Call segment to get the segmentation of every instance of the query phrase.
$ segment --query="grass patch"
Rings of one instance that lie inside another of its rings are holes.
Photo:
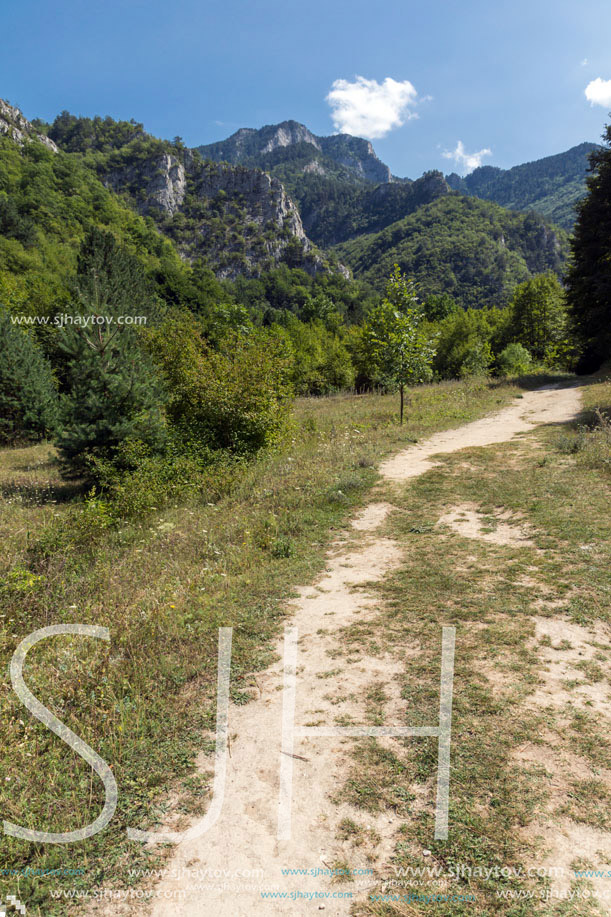
[[[65,846],[35,845],[5,836],[2,865],[8,869],[82,869],[77,877],[0,877],[1,894],[17,892],[32,916],[74,913],[74,903],[50,899],[50,888],[92,888],[100,884],[120,887],[133,882],[126,870],[155,865],[156,855],[126,840],[125,828],[153,826],[163,814],[171,790],[174,809],[197,811],[210,786],[191,779],[196,755],[214,727],[217,627],[233,626],[232,698],[247,703],[253,687],[252,673],[270,663],[270,638],[276,634],[295,585],[311,581],[325,562],[325,548],[377,478],[373,463],[417,438],[472,420],[506,403],[518,390],[515,385],[473,380],[421,387],[412,393],[406,426],[396,425],[396,397],[372,395],[300,400],[296,405],[292,439],[243,468],[221,492],[170,504],[139,519],[110,520],[102,499],[89,500],[60,481],[52,450],[46,445],[0,452],[0,532],[5,550],[0,565],[0,652],[6,666],[17,644],[36,628],[65,622],[104,625],[111,630],[111,645],[83,638],[57,637],[37,646],[27,659],[26,681],[36,696],[112,765],[119,787],[119,806],[109,828],[87,841]],[[102,807],[101,784],[84,762],[26,712],[7,682],[2,698],[3,781],[1,785],[3,817],[26,827],[50,831],[72,830],[93,821]]]
[[[435,726],[438,717],[441,629],[444,624],[457,627],[454,689],[449,841],[433,841],[437,762],[435,739],[395,740],[391,747],[362,742],[356,748],[344,795],[365,812],[391,812],[405,819],[392,863],[397,867],[508,867],[516,870],[542,864],[536,841],[538,824],[552,825],[559,816],[596,828],[608,827],[609,791],[608,716],[581,704],[582,691],[599,691],[609,651],[600,625],[608,624],[611,589],[611,520],[608,513],[611,485],[605,469],[610,451],[599,428],[544,428],[510,443],[445,456],[439,465],[400,488],[388,486],[381,496],[396,505],[385,531],[406,547],[404,565],[377,587],[383,610],[373,629],[382,654],[417,645],[418,651],[408,662],[402,684],[406,726]],[[602,913],[591,899],[546,902],[537,896],[546,890],[546,878],[490,879],[469,877],[453,881],[449,889],[434,878],[422,878],[399,892],[474,894],[475,901],[439,900],[400,902],[369,901],[354,906],[353,915],[385,917],[421,914],[449,917],[456,915],[581,915]],[[532,530],[533,546],[501,545],[459,535],[437,526],[437,520],[452,506],[475,503],[484,516],[504,509]],[[555,683],[540,652],[572,649],[571,640],[538,639],[535,622],[549,617],[588,629],[596,661],[577,660],[568,677]],[[585,411],[611,402],[610,383],[598,382],[585,389]],[[346,654],[366,635],[356,624],[346,632]],[[591,437],[594,445],[567,450],[565,437]],[[576,759],[591,775],[576,780],[569,762]],[[500,892],[533,892],[533,900],[498,897]],[[414,791],[419,804],[410,806],[408,799]],[[557,770],[563,755],[569,763]]]

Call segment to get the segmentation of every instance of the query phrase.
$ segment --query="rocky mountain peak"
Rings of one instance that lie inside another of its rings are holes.
[[[225,161],[235,164],[239,163],[266,168],[265,157],[275,151],[300,144],[308,144],[312,149],[313,158],[318,153],[356,175],[359,179],[377,184],[394,181],[390,169],[378,159],[371,142],[365,139],[346,134],[319,136],[312,133],[305,125],[293,120],[288,120],[278,124],[265,126],[259,129],[245,128],[240,129],[224,141],[197,147],[203,158],[215,161]]]

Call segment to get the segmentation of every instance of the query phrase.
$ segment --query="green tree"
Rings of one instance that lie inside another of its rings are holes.
[[[439,338],[434,363],[435,372],[442,378],[459,378],[470,375],[483,375],[487,373],[492,359],[490,340],[492,329],[487,310],[470,309],[451,314],[439,324]],[[495,313],[499,310],[491,310]]]
[[[445,292],[441,294],[432,294],[427,297],[423,304],[424,313],[428,321],[435,322],[440,321],[446,318],[450,315],[459,312],[461,308],[454,298]]]
[[[364,327],[364,341],[374,367],[374,373],[382,383],[398,387],[400,394],[400,424],[404,422],[404,386],[422,383],[431,377],[431,364],[435,355],[435,342],[422,326],[424,312],[418,301],[413,282],[406,278],[396,263],[386,285],[386,296],[381,303],[370,310]]]
[[[31,335],[12,323],[9,313],[0,306],[0,441],[7,443],[22,441],[38,440],[51,433],[56,424],[58,398],[56,385],[50,366],[38,348]]]
[[[587,180],[588,194],[578,207],[578,216],[572,243],[572,263],[567,276],[567,293],[572,329],[581,352],[579,368],[585,371],[592,371],[611,356],[611,124],[606,127],[603,137],[603,146],[589,156],[591,172]]]
[[[96,462],[122,463],[127,441],[137,442],[154,452],[162,449],[165,436],[165,423],[162,409],[165,397],[163,387],[134,327],[125,323],[125,315],[152,313],[148,286],[139,271],[137,262],[115,242],[111,235],[95,229],[88,234],[81,248],[75,285],[76,296],[82,311],[60,331],[58,348],[63,357],[63,392],[60,405],[60,426],[57,442],[66,475],[96,481]]]
[[[566,334],[567,317],[564,292],[556,276],[551,273],[536,276],[519,285],[516,289],[512,300],[509,333],[514,340],[524,345],[536,360],[546,362],[553,348],[557,346]]]

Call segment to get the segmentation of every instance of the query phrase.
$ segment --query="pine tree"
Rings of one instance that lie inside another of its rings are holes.
[[[163,389],[134,327],[123,323],[126,315],[151,313],[147,284],[140,276],[137,261],[117,245],[109,234],[94,229],[82,245],[75,287],[82,312],[80,325],[76,322],[63,328],[60,348],[65,357],[64,390],[60,408],[60,431],[57,441],[66,476],[79,476],[96,481],[96,459],[120,465],[123,444],[136,441],[154,451],[161,448],[164,440]]]
[[[0,307],[0,441],[6,443],[24,442],[42,439],[52,432],[56,424],[58,399],[57,390],[51,367],[38,348],[31,335],[12,323],[9,313]]]
[[[573,330],[581,351],[579,369],[585,372],[592,371],[611,356],[611,125],[608,125],[603,136],[604,145],[589,156],[591,173],[587,180],[588,194],[578,207],[578,215],[572,246],[573,261],[567,277],[568,300]]]

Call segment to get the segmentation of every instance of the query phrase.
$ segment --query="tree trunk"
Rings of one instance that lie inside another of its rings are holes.
[[[402,383],[400,386],[400,424],[403,425],[404,411],[404,387]]]

